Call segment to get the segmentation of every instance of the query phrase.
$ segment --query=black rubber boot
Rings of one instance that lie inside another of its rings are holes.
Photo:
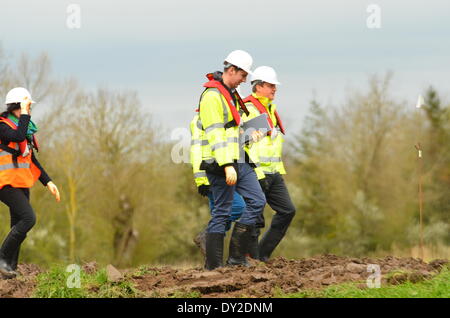
[[[253,259],[259,260],[259,253],[258,240],[260,233],[260,229],[255,227],[252,234],[251,235],[249,243],[249,256]]]
[[[17,270],[19,257],[20,251],[20,246],[12,255],[12,257],[9,262],[10,265],[13,270],[15,271]]]
[[[14,270],[17,266],[18,255],[20,247],[26,236],[21,234],[16,231],[14,227],[13,227],[4,241],[0,250],[0,271],[5,277],[10,278],[14,277],[18,274]],[[14,269],[12,265],[14,265]]]
[[[236,222],[234,226],[233,232],[231,237],[229,249],[229,257],[227,261],[227,265],[240,265],[249,266],[246,256],[249,252],[251,237],[254,227],[250,226],[237,222]]]
[[[203,256],[205,257],[206,255],[206,229],[197,234],[193,241],[200,250]]]
[[[17,276],[17,273],[13,270],[5,259],[1,258],[0,259],[0,273],[4,278],[9,279],[13,278]]]
[[[206,250],[206,257],[205,268],[208,270],[212,270],[219,267],[223,267],[223,255],[224,237],[224,233],[206,233],[206,242],[205,246]]]
[[[21,245],[19,245],[19,246],[11,255],[11,259],[9,259],[9,264],[11,268],[15,271],[17,270],[19,257]],[[23,239],[23,241],[26,237],[26,234]]]
[[[284,236],[285,235],[285,231],[281,231],[277,229],[269,228],[269,230],[265,233],[263,237],[259,243],[259,259],[264,262],[268,261],[272,253],[278,245]]]

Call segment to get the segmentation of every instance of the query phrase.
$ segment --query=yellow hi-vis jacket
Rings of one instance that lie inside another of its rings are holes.
[[[191,139],[190,154],[190,161],[192,165],[195,182],[197,187],[204,185],[210,185],[205,171],[200,169],[200,167],[202,160],[202,154],[207,152],[209,149],[208,145],[208,141],[202,128],[202,124],[197,113],[192,120],[190,124]]]
[[[258,99],[261,104],[265,107],[273,123],[276,133],[271,136],[267,136],[257,143],[253,144],[249,151],[250,158],[259,158],[259,164],[255,171],[259,179],[263,179],[265,177],[265,173],[270,174],[277,173],[286,174],[285,168],[282,159],[282,149],[284,138],[279,127],[275,113],[276,109],[276,104],[274,104],[267,98],[258,96],[252,92],[252,96]],[[247,102],[245,104],[250,114],[246,117],[245,113],[242,117],[245,122],[260,115],[260,112],[253,103]]]
[[[217,88],[207,88],[203,93],[201,97],[199,115],[201,122],[203,126],[208,144],[204,149],[202,156],[204,161],[213,163],[215,160],[219,166],[233,163],[238,160],[240,155],[239,136],[239,127],[236,125],[226,125],[233,120],[233,116],[229,109],[226,99]]]

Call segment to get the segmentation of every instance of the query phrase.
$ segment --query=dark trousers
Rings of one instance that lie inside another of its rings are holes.
[[[211,186],[211,190],[214,198],[214,207],[211,213],[211,219],[208,225],[207,233],[225,233],[230,217],[233,201],[234,191],[238,192],[244,199],[246,206],[240,218],[239,223],[251,226],[255,225],[262,214],[266,201],[260,185],[257,179],[256,174],[251,166],[246,163],[237,163],[237,171],[238,179],[236,184],[232,186],[227,185],[225,177],[216,174],[206,173]]]
[[[270,227],[265,233],[259,242],[257,250],[254,246],[250,250],[251,255],[253,258],[257,258],[263,261],[268,261],[272,253],[284,237],[289,226],[295,214],[295,208],[291,200],[286,186],[281,174],[278,173],[274,174],[266,174],[266,177],[260,181],[261,186],[265,194],[267,202],[276,213],[273,217]],[[262,216],[258,221],[257,227],[254,232],[252,242],[255,243],[259,234],[259,228],[264,227],[264,217]]]
[[[261,186],[266,198],[266,200],[269,205],[276,213],[272,219],[271,228],[284,232],[285,232],[295,214],[296,210],[291,200],[287,187],[281,174],[277,173],[273,174],[266,174],[266,177],[260,181]],[[257,223],[257,227],[265,227],[264,215],[262,214]]]
[[[29,201],[30,194],[29,189],[23,188],[14,188],[10,186],[4,186],[0,191],[0,200],[9,207],[11,220],[11,230],[5,239],[0,249],[0,256],[8,261],[13,263],[17,262],[17,259],[21,243],[22,243],[28,233],[36,223],[36,217]]]

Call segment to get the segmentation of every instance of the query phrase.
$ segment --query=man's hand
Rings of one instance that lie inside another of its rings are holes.
[[[263,191],[265,194],[269,189],[270,185],[268,180],[265,176],[265,178],[258,180]]]
[[[198,193],[202,196],[204,197],[207,196],[210,191],[210,186],[208,185],[202,185],[198,187]]]
[[[237,180],[237,174],[235,168],[232,166],[227,166],[226,168],[225,166],[226,183],[230,186],[236,184]]]
[[[261,131],[255,130],[257,131],[253,131],[251,135],[253,142],[255,143],[259,141],[265,137],[265,133],[264,135]]]

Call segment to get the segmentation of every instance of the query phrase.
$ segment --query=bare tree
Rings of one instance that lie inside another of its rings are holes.
[[[44,53],[34,59],[30,58],[29,55],[24,53],[20,58],[17,64],[17,69],[14,75],[17,86],[22,86],[28,89],[33,95],[34,99],[40,102],[44,101],[45,99],[52,91],[55,85],[51,77],[51,65],[49,57],[47,53]]]

